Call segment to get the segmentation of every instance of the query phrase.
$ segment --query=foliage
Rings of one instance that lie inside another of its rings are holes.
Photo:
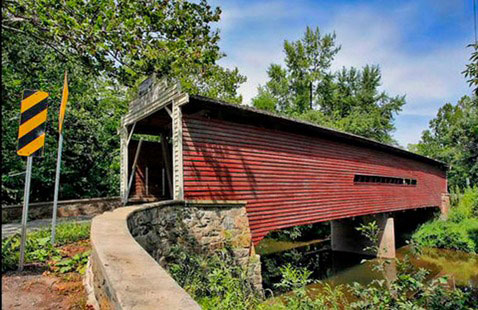
[[[199,252],[193,252],[185,248],[181,245],[176,245],[167,259],[169,271],[178,284],[182,286],[191,296],[197,300],[203,309],[254,309],[260,299],[249,281],[247,277],[247,272],[234,261],[232,251],[229,247],[219,250],[211,255]]]
[[[36,263],[44,263],[53,257],[57,257],[61,255],[58,246],[64,245],[89,238],[90,224],[88,223],[62,223],[57,225],[56,234],[56,246],[53,246],[50,241],[51,233],[50,229],[39,230],[28,233],[27,236],[25,250],[25,264]],[[17,234],[2,240],[2,273],[9,270],[15,270],[18,265],[20,253],[20,246],[21,236]]]
[[[446,104],[440,108],[435,119],[432,119],[429,124],[430,129],[424,131],[418,144],[414,145],[409,145],[409,149],[420,154],[445,162],[450,166],[448,177],[450,187],[466,187],[468,178],[472,185],[478,181],[478,98],[465,96],[460,99],[456,105]]]
[[[445,221],[437,219],[421,226],[417,232],[413,236],[413,240],[418,244],[425,247],[432,247],[461,250],[470,253],[476,253],[478,249],[476,244],[472,237],[478,232],[478,219],[468,219],[457,223],[449,221]]]
[[[379,249],[378,243],[379,245],[380,232],[379,228],[376,222],[374,221],[368,222],[370,223],[359,225],[361,226],[356,229],[366,238],[370,241],[370,245],[366,246],[363,250],[366,252],[370,252],[376,254],[378,253]]]
[[[323,247],[323,243],[313,244],[315,243],[307,244],[309,242],[318,239],[327,239],[330,235],[330,225],[328,222],[305,225],[295,226],[270,232],[261,242],[256,248],[256,251],[261,254],[263,282],[264,288],[274,288],[273,284],[280,280],[282,276],[281,267],[288,263],[292,263],[294,267],[303,268],[310,270],[314,270],[314,278],[319,275],[315,273],[327,258],[325,255],[305,256],[303,252],[313,252]],[[300,249],[293,248],[299,243],[303,243]]]
[[[435,310],[450,309],[472,309],[471,301],[469,294],[465,293],[458,289],[453,289],[446,287],[447,281],[446,277],[443,277],[429,281],[426,278],[429,272],[424,269],[413,270],[410,263],[406,261],[397,261],[397,276],[389,285],[385,285],[386,280],[375,280],[371,283],[365,286],[358,283],[351,284],[350,289],[356,298],[356,300],[350,304],[350,309],[385,309],[389,310],[422,309]]]
[[[308,27],[303,38],[294,42],[285,41],[284,46],[286,67],[276,64],[271,64],[267,72],[270,80],[264,85],[258,88],[258,94],[253,100],[253,105],[258,108],[302,119],[311,122],[371,138],[382,142],[393,143],[391,133],[394,129],[393,120],[396,113],[400,111],[405,102],[404,96],[391,97],[384,92],[379,92],[378,88],[381,84],[381,74],[378,66],[366,66],[361,70],[354,68],[340,70],[336,72],[331,72],[330,65],[340,48],[336,44],[335,34],[322,35],[318,28],[314,30]]]
[[[449,217],[451,221],[455,222],[459,222],[465,219],[470,218],[478,218],[478,185],[472,187],[467,187],[462,191],[459,189],[455,190],[455,195],[458,195],[458,198],[452,208]]]
[[[2,30],[11,33],[19,33],[53,49],[63,62],[77,63],[91,72],[91,76],[103,74],[124,85],[134,86],[137,80],[154,73],[161,77],[165,76],[174,77],[189,82],[200,80],[196,87],[204,83],[211,87],[219,86],[219,94],[225,91],[228,96],[236,97],[235,90],[244,78],[235,70],[226,70],[215,64],[223,56],[218,45],[220,39],[218,30],[212,30],[212,23],[219,21],[221,12],[220,8],[213,8],[204,0],[194,2],[177,0],[147,1],[135,2],[124,0],[73,1],[63,2],[47,0],[2,1]]]
[[[388,264],[380,264],[379,268],[396,267],[397,273],[396,278],[387,280],[376,280],[366,285],[355,283],[348,286],[331,286],[320,282],[323,289],[316,294],[309,290],[308,285],[316,282],[311,279],[312,272],[302,267],[293,267],[289,262],[280,267],[281,280],[274,286],[285,294],[267,301],[255,293],[247,278],[247,274],[233,259],[231,249],[227,247],[209,255],[185,247],[179,242],[173,246],[171,253],[165,259],[168,270],[178,283],[186,289],[199,303],[205,309],[258,309],[262,310],[281,309],[295,309],[299,310],[316,309],[401,309],[457,309],[471,310],[474,302],[469,292],[448,287],[446,277],[441,277],[436,279],[428,280],[428,272],[423,269],[415,269],[408,259],[392,261]],[[372,241],[378,235],[378,226],[374,221],[362,226],[360,231]],[[347,294],[352,294],[353,300],[346,298]]]
[[[327,238],[330,234],[330,224],[327,222],[323,223],[318,223],[306,225],[296,226],[291,227],[270,232],[265,238],[276,240],[283,241],[306,241],[314,239]]]
[[[308,246],[298,249],[293,249],[268,255],[261,255],[263,288],[270,289],[275,293],[283,293],[288,292],[281,287],[274,285],[284,277],[282,268],[286,265],[292,265],[294,268],[310,270],[312,271],[312,277],[316,279],[326,275],[321,272],[319,267],[328,262],[328,255],[305,255],[306,252],[313,252],[323,247],[321,244],[317,246]]]
[[[451,208],[448,220],[436,219],[421,226],[414,234],[412,238],[415,243],[420,246],[453,249],[461,250],[470,253],[478,253],[478,186],[466,188],[458,197],[460,197]]]
[[[137,86],[144,77],[152,73],[173,78],[180,81],[185,91],[215,97],[233,102],[242,102],[236,88],[246,80],[237,69],[224,69],[215,63],[223,56],[218,47],[219,34],[210,25],[219,19],[220,10],[211,8],[204,0],[198,3],[183,1],[144,1],[140,4],[129,1],[70,1],[66,2],[21,0],[22,1],[2,1],[2,164],[2,198],[5,203],[19,203],[22,197],[23,179],[22,175],[8,176],[25,170],[25,165],[16,153],[20,101],[23,89],[40,89],[50,94],[44,158],[34,159],[30,201],[47,201],[52,199],[56,159],[58,128],[57,120],[64,70],[69,72],[69,102],[65,123],[60,199],[86,198],[118,195],[119,181],[119,138],[117,134],[121,116],[127,112],[127,104],[133,97]]]
[[[287,309],[296,310],[319,309],[340,309],[347,303],[341,286],[334,287],[334,288],[326,284],[324,293],[317,296],[311,296],[307,289],[307,285],[316,282],[310,279],[312,272],[304,268],[296,268],[289,264],[288,264],[280,268],[282,276],[282,280],[275,285],[282,290],[289,292],[281,296],[281,301],[273,303],[272,305],[264,306],[264,309]]]
[[[45,155],[42,159],[34,158],[31,186],[31,201],[47,201],[52,199],[56,161],[58,129],[58,114],[64,70],[68,70],[70,94],[64,129],[65,140],[62,161],[61,187],[60,198],[81,198],[117,195],[119,168],[119,140],[116,135],[121,115],[126,112],[126,90],[102,78],[93,78],[81,67],[73,63],[62,63],[52,49],[38,44],[26,36],[16,34],[2,36],[2,112],[3,116],[2,129],[2,196],[4,203],[19,203],[23,194],[24,176],[7,176],[12,173],[24,171],[24,163],[16,153],[20,103],[22,91],[26,89],[40,89],[49,93],[49,119],[46,128]]]
[[[478,44],[474,43],[476,44],[471,44],[468,46],[473,48],[473,51],[470,57],[470,64],[467,64],[465,71],[463,73],[468,80],[469,85],[475,89],[473,91],[475,96],[478,96]]]
[[[85,252],[79,253],[71,257],[66,257],[58,256],[52,257],[52,261],[50,264],[50,269],[54,271],[54,272],[63,273],[75,272],[81,274],[81,275],[85,273],[88,261],[91,251],[87,251]]]
[[[373,280],[369,285],[363,285],[358,283],[354,283],[348,287],[356,300],[350,304],[350,309],[358,309],[362,310],[369,309],[411,309],[472,309],[472,301],[470,294],[454,288],[448,287],[448,282],[446,277],[441,277],[436,279],[428,280],[427,277],[429,273],[426,269],[420,268],[418,270],[412,266],[407,256],[401,260],[398,259],[385,261],[380,259],[376,260],[376,268],[384,272],[384,280]],[[359,229],[368,240],[377,245],[379,229],[374,221],[366,225],[362,225]],[[386,276],[387,269],[396,269],[396,276],[392,278]]]

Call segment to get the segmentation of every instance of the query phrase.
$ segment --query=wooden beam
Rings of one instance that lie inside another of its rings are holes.
[[[166,106],[164,107],[167,112],[171,118],[173,118],[172,111]]]
[[[167,143],[165,137],[164,133],[160,133],[161,140],[161,144],[163,156],[163,161],[165,166],[166,174],[166,178],[167,178],[170,195],[173,195],[172,175],[171,170],[170,160],[166,143]]]
[[[131,139],[134,132],[135,126],[136,126],[136,122],[135,122],[132,127],[131,131],[128,138],[126,146],[127,144],[128,146]]]
[[[128,201],[128,196],[129,198],[130,191],[132,184],[137,163],[141,147],[143,140],[141,139],[138,144],[134,160],[130,177],[128,184],[128,187],[126,193],[124,198],[123,196],[123,205],[126,205]]]

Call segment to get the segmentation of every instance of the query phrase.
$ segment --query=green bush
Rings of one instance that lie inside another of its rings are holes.
[[[439,310],[471,310],[473,306],[470,294],[457,289],[447,288],[447,279],[444,277],[427,281],[426,278],[429,272],[424,269],[413,270],[412,265],[407,260],[401,261],[397,261],[397,278],[388,282],[385,280],[375,280],[367,285],[362,285],[358,283],[353,283],[349,288],[356,300],[346,309],[361,310],[375,309],[400,310],[412,310],[416,309]]]
[[[429,271],[423,268],[416,269],[411,263],[408,257],[403,258],[405,259],[385,260],[378,259],[374,263],[374,270],[379,271],[384,275],[383,280],[374,280],[366,286],[355,282],[347,287],[356,299],[345,309],[362,310],[376,309],[405,310],[423,309],[432,310],[468,310],[475,309],[474,301],[472,299],[471,294],[452,287],[448,285],[448,279],[444,277],[428,280]],[[379,231],[378,226],[369,224],[359,227],[362,234],[372,241]],[[438,227],[443,227],[443,223],[452,225],[457,223],[439,222],[435,220],[435,224],[427,226],[428,229]],[[386,275],[390,269],[396,270],[396,276],[391,279]],[[442,232],[444,228],[437,228],[438,231]],[[453,230],[448,227],[448,231]]]
[[[175,245],[168,257],[168,269],[173,278],[201,305],[202,309],[222,309],[226,310],[235,309],[254,309],[260,300],[252,285],[248,279],[246,271],[241,267],[237,265],[233,257],[232,250],[228,247],[217,251],[211,255],[204,253],[191,251],[180,245]]]
[[[284,309],[293,310],[334,309],[343,309],[348,303],[345,297],[343,288],[342,286],[332,287],[327,284],[323,284],[323,293],[316,296],[312,296],[311,292],[307,289],[307,285],[318,282],[310,279],[312,272],[304,268],[295,268],[290,263],[280,268],[282,277],[281,281],[275,286],[282,291],[288,292],[270,303],[263,303],[260,308],[262,310],[280,310]]]
[[[440,248],[461,250],[470,253],[478,253],[478,187],[467,188],[462,192],[456,189],[453,194],[453,205],[450,212],[448,221],[436,219],[421,226],[412,236],[412,240],[419,246]]]
[[[49,258],[60,255],[58,249],[51,245],[51,229],[45,229],[28,233],[25,246],[25,264],[36,263],[45,263]],[[56,245],[62,245],[75,242],[81,240],[89,239],[90,223],[62,223],[57,226],[56,233]],[[2,240],[2,273],[11,270],[15,270],[18,266],[20,251],[20,246],[21,236],[17,234]]]
[[[440,309],[467,310],[473,309],[473,302],[469,293],[447,287],[447,278],[427,280],[428,273],[425,269],[416,270],[408,259],[391,262],[396,264],[397,276],[394,280],[376,280],[366,286],[356,283],[351,285],[334,287],[324,284],[318,294],[314,294],[308,289],[308,285],[315,282],[310,279],[312,272],[304,268],[295,268],[290,264],[286,264],[280,267],[281,279],[275,286],[278,290],[285,293],[275,298],[266,300],[255,292],[248,279],[247,274],[234,260],[232,250],[228,247],[211,254],[203,253],[177,243],[165,260],[169,271],[175,280],[200,304],[203,309],[220,310],[240,309],[245,310],[275,310],[352,309],[359,310],[386,309],[394,310],[419,309],[436,310]],[[378,231],[378,226],[374,223],[361,227],[361,233],[372,238]],[[376,267],[384,272],[386,263],[380,260]],[[355,299],[351,301],[345,297],[352,295]]]
[[[476,243],[476,237],[474,236],[478,227],[478,219],[467,219],[458,223],[449,221],[437,220],[422,225],[412,237],[414,243],[420,246],[460,250],[470,253],[476,253],[478,250],[478,243]]]
[[[454,195],[457,196],[455,205],[451,210],[449,218],[451,221],[458,222],[463,220],[467,218],[478,218],[478,186],[474,186],[476,187],[471,187],[465,188],[463,192],[459,190],[454,190],[459,192]]]

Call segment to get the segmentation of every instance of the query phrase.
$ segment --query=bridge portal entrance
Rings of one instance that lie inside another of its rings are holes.
[[[124,185],[123,198],[124,203],[150,202],[164,200],[171,200],[173,196],[172,131],[172,120],[166,109],[161,109],[152,114],[145,117],[128,126],[124,127],[124,132],[122,142],[123,161],[123,166],[127,168],[127,173],[121,174],[128,177],[123,180]]]

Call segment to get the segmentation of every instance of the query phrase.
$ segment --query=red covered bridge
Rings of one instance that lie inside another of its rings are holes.
[[[256,245],[269,231],[293,226],[387,212],[428,207],[442,207],[442,200],[447,193],[446,167],[443,163],[388,145],[357,136],[256,110],[243,105],[229,104],[208,98],[181,93],[177,85],[169,86],[164,80],[154,85],[143,84],[145,94],[131,103],[129,113],[123,118],[122,131],[122,172],[121,187],[123,196],[135,199],[159,199],[245,201],[253,240]],[[131,139],[132,133],[157,136],[156,141],[142,141],[138,152],[138,142]],[[130,178],[133,185],[129,188]]]

